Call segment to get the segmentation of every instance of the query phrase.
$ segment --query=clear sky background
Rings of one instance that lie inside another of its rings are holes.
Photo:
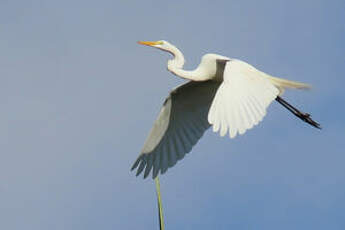
[[[345,121],[344,71],[345,57],[345,1],[292,0],[288,1],[110,1],[68,0],[52,1],[25,0],[20,1],[0,0],[0,229],[7,230],[63,230],[158,229],[157,208],[153,179],[137,178],[129,169],[139,152],[164,99],[172,88],[184,82],[166,71],[168,55],[152,48],[136,45],[137,40],[168,40],[183,51],[187,60],[186,69],[192,69],[198,64],[202,55],[210,52],[244,60],[270,74],[309,83],[315,87],[310,91],[289,91],[284,97],[293,104],[312,115],[324,128],[320,131],[300,121],[277,103],[272,104],[264,121],[244,135],[231,140],[208,131],[191,153],[161,177],[162,194],[167,229],[345,229]]]

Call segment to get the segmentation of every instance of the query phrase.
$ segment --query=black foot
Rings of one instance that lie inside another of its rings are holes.
[[[316,128],[321,129],[321,128],[320,124],[311,119],[311,115],[308,113],[304,113],[300,111],[281,98],[280,96],[277,96],[276,101],[278,102],[286,108],[296,116],[298,117],[305,122],[315,127]]]

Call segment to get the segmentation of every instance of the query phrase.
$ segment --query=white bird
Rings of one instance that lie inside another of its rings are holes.
[[[174,89],[166,99],[140,154],[132,167],[132,170],[138,167],[136,175],[140,174],[145,168],[144,177],[145,179],[153,168],[152,177],[155,178],[159,173],[164,174],[168,168],[172,167],[187,154],[212,124],[214,132],[219,132],[221,136],[229,135],[232,139],[238,134],[243,134],[261,121],[265,115],[267,108],[273,100],[277,101],[299,118],[315,127],[320,129],[320,125],[311,119],[309,114],[300,112],[280,97],[285,89],[291,88],[298,89],[305,89],[311,87],[306,84],[287,80],[271,76],[242,61],[215,54],[207,54],[202,57],[201,62],[195,70],[189,71],[183,69],[185,59],[181,51],[167,41],[162,40],[153,42],[143,41],[137,43],[157,48],[172,54],[174,59],[169,60],[167,66],[168,70],[177,76],[190,81]]]

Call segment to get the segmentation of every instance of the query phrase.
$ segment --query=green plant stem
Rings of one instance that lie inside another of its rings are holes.
[[[160,230],[164,230],[164,224],[163,211],[161,197],[160,189],[160,185],[158,175],[155,179],[156,191],[157,195],[158,207],[159,220]]]

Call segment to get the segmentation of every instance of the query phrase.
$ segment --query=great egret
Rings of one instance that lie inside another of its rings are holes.
[[[219,132],[221,137],[228,133],[232,139],[238,134],[243,134],[261,121],[266,113],[266,109],[273,100],[277,101],[299,118],[315,127],[320,128],[319,124],[311,119],[309,114],[301,112],[280,97],[286,88],[305,89],[311,87],[306,84],[274,77],[258,70],[246,62],[215,54],[207,54],[203,56],[198,67],[192,71],[182,70],[185,60],[181,51],[167,41],[162,40],[153,42],[149,41],[140,41],[139,44],[151,46],[173,54],[174,58],[168,61],[167,67],[170,72],[182,78],[192,80],[172,90],[166,99],[161,110],[145,143],[141,153],[133,165],[132,170],[138,167],[136,175],[140,174],[145,168],[144,179],[148,176],[153,167],[152,177],[156,178],[159,172],[162,174],[166,172],[168,168],[172,167],[188,153],[206,131],[212,124],[214,132]]]

